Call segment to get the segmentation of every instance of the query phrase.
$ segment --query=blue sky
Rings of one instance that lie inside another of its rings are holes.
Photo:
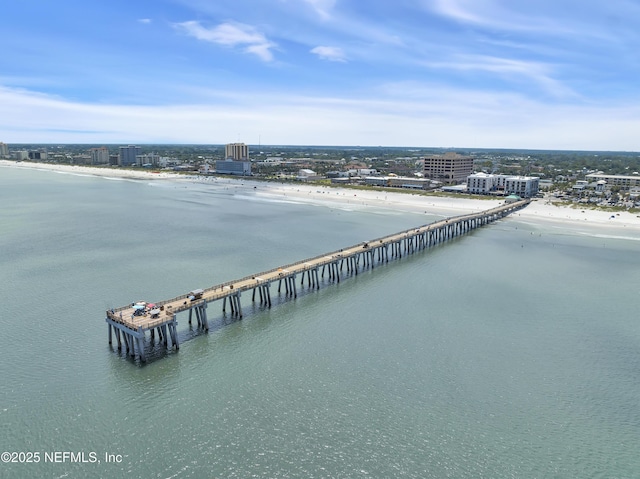
[[[0,50],[0,139],[6,143],[222,143],[241,141],[251,144],[306,145],[343,145],[612,150],[640,150],[640,3],[636,0],[265,0],[57,0],[19,0],[3,4]]]

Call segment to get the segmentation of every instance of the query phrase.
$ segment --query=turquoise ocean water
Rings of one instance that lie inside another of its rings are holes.
[[[186,182],[120,180],[0,167],[0,452],[39,453],[39,463],[0,463],[0,478],[42,478],[631,478],[640,477],[640,329],[637,298],[640,281],[640,238],[615,231],[526,223],[513,216],[441,246],[282,303],[268,310],[251,305],[250,295],[243,295],[244,320],[224,318],[218,304],[210,305],[211,331],[197,335],[179,315],[180,351],[153,350],[143,366],[109,349],[104,310],[138,300],[160,300],[436,220],[436,216],[370,208],[325,206],[263,197],[251,186],[218,180],[206,185]],[[60,453],[85,453],[85,462],[69,462]]]

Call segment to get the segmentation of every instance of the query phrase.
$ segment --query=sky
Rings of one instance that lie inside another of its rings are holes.
[[[24,0],[4,2],[0,33],[0,141],[7,143],[38,143],[145,144],[154,143],[221,144],[240,141],[253,145],[332,145],[640,151],[640,0],[65,0]]]

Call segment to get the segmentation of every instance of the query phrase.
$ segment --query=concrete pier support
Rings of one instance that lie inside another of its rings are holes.
[[[269,281],[268,283],[259,285],[254,288],[253,287],[252,300],[255,302],[256,289],[258,291],[260,304],[262,305],[266,305],[271,308],[270,283]]]
[[[261,287],[263,291],[266,304],[271,308],[272,304],[270,292],[270,282],[266,284],[261,286]]]
[[[241,305],[240,296],[240,292],[238,291],[228,297],[231,311],[231,315],[237,317],[242,318],[243,316]],[[224,308],[223,311],[224,313]]]
[[[200,314],[201,326],[205,331],[209,331],[209,327],[207,315],[207,303],[203,301],[203,304],[198,307],[200,311]]]
[[[236,302],[237,310],[237,314],[241,319],[243,316],[241,304],[240,297],[240,292],[239,292],[234,295],[234,297]]]

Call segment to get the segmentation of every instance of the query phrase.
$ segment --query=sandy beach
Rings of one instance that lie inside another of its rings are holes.
[[[106,167],[97,167],[69,165],[29,162],[18,162],[6,160],[0,160],[0,167],[9,167],[27,169],[46,170],[55,171],[63,173],[72,173],[86,175],[135,179],[176,179],[183,178],[183,176],[175,173],[167,172],[155,173],[151,171],[142,170],[138,171]]]
[[[184,175],[168,172],[155,173],[143,170],[138,171],[107,168],[10,161],[0,159],[0,167],[48,170],[64,173],[144,180],[165,180],[209,184],[224,184],[240,190],[251,190],[258,195],[275,199],[300,202],[331,204],[343,208],[379,208],[449,216],[489,209],[502,203],[503,199],[479,199],[460,197],[440,197],[415,194],[359,190],[312,185],[256,181],[238,178],[205,177],[196,175]],[[630,230],[640,232],[640,215],[627,212],[615,212],[553,204],[546,199],[538,198],[518,213],[520,219],[529,222],[547,222],[586,227],[601,227]]]

